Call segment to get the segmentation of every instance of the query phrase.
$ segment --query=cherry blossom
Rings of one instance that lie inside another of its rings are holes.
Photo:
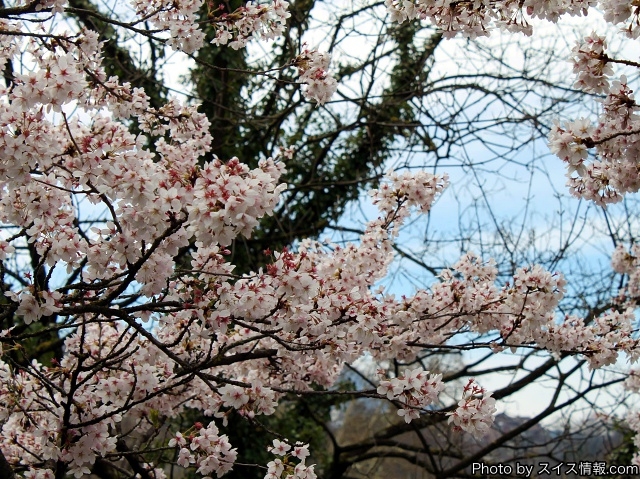
[[[99,34],[85,29],[33,34],[21,21],[1,19],[0,67],[19,56],[32,64],[0,92],[0,222],[8,233],[0,239],[0,261],[27,249],[34,259],[33,271],[13,284],[3,299],[3,307],[26,328],[42,327],[60,334],[63,354],[48,366],[35,360],[18,366],[7,354],[0,361],[0,452],[26,478],[87,477],[101,458],[132,457],[122,451],[121,432],[131,423],[142,425],[176,418],[187,410],[196,410],[212,420],[170,433],[163,447],[175,450],[175,463],[204,477],[221,476],[233,468],[239,453],[220,430],[232,413],[252,418],[273,413],[284,394],[309,394],[334,385],[344,365],[368,354],[376,361],[412,362],[423,345],[442,345],[459,333],[493,334],[493,352],[529,348],[582,356],[593,369],[616,363],[622,354],[635,363],[640,354],[633,327],[640,284],[640,249],[618,247],[613,255],[613,269],[627,279],[611,309],[591,319],[557,315],[567,285],[563,275],[532,264],[519,267],[507,283],[499,283],[496,262],[468,251],[430,287],[398,299],[376,288],[393,259],[393,244],[411,215],[429,212],[449,181],[447,176],[421,172],[390,172],[370,194],[380,214],[367,224],[357,243],[333,244],[304,239],[293,249],[269,252],[265,268],[242,275],[235,274],[228,247],[240,236],[249,237],[263,216],[272,214],[286,186],[279,182],[296,149],[288,148],[249,167],[240,158],[203,159],[212,147],[208,120],[195,105],[172,99],[155,108],[144,91],[104,72]],[[572,193],[604,206],[640,189],[637,158],[640,130],[637,103],[624,75],[615,78],[605,39],[593,33],[572,50],[576,87],[605,95],[597,121],[583,118],[553,126],[549,138],[550,150],[566,163]],[[241,49],[251,38],[272,39],[283,33],[289,15],[287,2],[248,3],[233,12],[210,9],[206,20],[198,17],[203,1],[131,1],[138,22],[149,22],[160,40],[174,49],[193,54],[205,39],[198,25],[207,21],[216,28],[215,45]],[[386,0],[386,7],[393,22],[429,19],[449,36],[459,33],[472,37],[488,34],[493,26],[532,34],[529,19],[584,14],[595,2],[446,2]],[[382,372],[370,397],[391,401],[407,424],[442,405],[453,428],[480,437],[490,429],[496,409],[493,394],[470,379],[457,403],[443,397],[442,374],[413,366],[394,377]],[[324,105],[336,91],[337,83],[329,71],[330,54],[306,49],[282,68],[296,66],[305,97]],[[276,457],[266,465],[266,478],[316,478],[307,445],[276,437],[268,450]],[[625,3],[600,2],[609,23],[624,23],[628,35],[638,36],[638,12]],[[34,9],[23,21],[41,23],[64,14],[65,0],[46,0],[27,4]],[[82,201],[101,211],[101,219],[87,227],[80,221]],[[13,327],[0,332],[3,353],[15,346],[12,334],[23,334]],[[163,469],[142,458],[137,467],[163,478]],[[637,373],[632,373],[627,386],[638,390]],[[63,287],[53,279],[53,271],[69,280]],[[630,427],[640,432],[638,416],[630,415]],[[188,262],[176,260],[183,249],[191,253]],[[131,133],[134,123],[143,134]]]
[[[291,445],[286,441],[274,439],[273,446],[268,448],[269,452],[282,458],[276,458],[267,464],[267,472],[264,479],[278,479],[282,478],[295,479],[316,479],[316,475],[314,469],[314,465],[308,466],[305,461],[309,454],[308,446],[301,443],[296,443],[296,445],[291,453]],[[299,463],[292,462],[292,458],[298,459]]]
[[[218,429],[212,421],[206,428],[202,424],[196,423],[193,428],[199,431],[197,435],[193,434],[189,435],[187,440],[179,431],[169,443],[169,447],[181,446],[178,452],[176,463],[184,468],[187,468],[194,464],[197,469],[197,473],[204,476],[208,476],[215,472],[218,478],[231,470],[238,454],[235,449],[231,448],[226,435],[220,436]]]
[[[454,425],[454,428],[465,431],[479,438],[486,434],[494,420],[494,415],[496,411],[495,404],[495,400],[485,389],[481,387],[471,378],[464,389],[463,398],[458,402],[458,406],[453,412],[447,413],[449,416],[448,422]]]
[[[572,51],[574,71],[577,75],[576,86],[584,91],[607,94],[601,102],[603,111],[595,125],[587,119],[581,119],[562,125],[556,124],[549,134],[549,144],[551,151],[557,155],[567,163],[568,186],[574,195],[591,200],[600,205],[604,205],[620,201],[626,193],[639,191],[640,187],[639,175],[636,162],[638,133],[640,129],[638,109],[633,92],[629,87],[625,76],[610,80],[614,74],[612,66],[617,63],[630,64],[638,67],[640,64],[610,57],[606,54],[607,43],[605,38],[593,33],[577,44]],[[595,149],[596,159],[587,162],[589,149]]]
[[[398,415],[402,417],[408,424],[411,420],[419,418],[420,409],[425,409],[431,404],[437,401],[439,393],[444,389],[441,374],[435,375],[420,369],[415,369],[405,373],[398,378],[393,378],[389,381],[385,380],[381,380],[377,390],[378,394],[386,396],[389,400],[397,400],[404,406],[398,410]]]
[[[269,447],[268,450],[274,454],[277,455],[284,456],[291,448],[291,446],[287,443],[283,441],[277,440],[279,439],[274,439],[273,442],[273,447]]]
[[[640,189],[640,176],[636,165],[637,147],[640,129],[640,122],[637,112],[640,108],[636,104],[632,90],[628,87],[626,77],[621,76],[619,80],[614,80],[608,90],[607,97],[602,101],[603,111],[596,126],[583,119],[564,125],[556,124],[549,135],[550,149],[568,164],[568,184],[573,194],[603,205],[620,201],[626,193],[635,192]],[[589,148],[595,148],[597,156],[592,162],[586,163]],[[594,88],[585,79],[579,80],[588,89]],[[606,83],[597,83],[599,88],[605,88]]]
[[[298,69],[300,76],[300,80],[308,86],[303,92],[305,97],[313,99],[320,105],[326,103],[333,95],[336,91],[338,86],[337,81],[332,77],[328,71],[330,62],[330,54],[314,50],[305,50],[294,59],[293,63]]]
[[[620,64],[640,68],[640,63],[633,60],[608,56],[606,39],[595,32],[576,44],[572,51],[573,70],[576,75],[575,86],[587,92],[607,94],[603,104],[603,111],[596,124],[584,119],[553,127],[549,136],[550,149],[567,163],[568,185],[573,194],[603,205],[620,201],[625,193],[639,191],[640,185],[637,165],[639,124],[637,103],[624,75],[615,80],[613,65]],[[623,29],[630,37],[637,38],[640,33],[639,9],[619,0],[538,2],[534,1],[516,2],[437,2],[429,0],[386,0],[385,4],[391,21],[400,23],[427,19],[443,30],[445,36],[454,36],[459,33],[471,37],[489,35],[493,27],[532,35],[531,19],[538,18],[555,22],[563,15],[586,16],[590,8],[596,6],[604,12],[605,20],[613,24],[626,23]],[[589,149],[595,149],[597,160],[586,163]]]
[[[289,2],[282,0],[274,0],[271,4],[266,5],[257,3],[251,1],[233,12],[216,11],[210,13],[210,21],[216,26],[216,35],[212,43],[219,46],[227,45],[236,50],[245,46],[251,38],[256,37],[267,40],[275,38],[283,33],[287,19],[291,16],[288,10]]]
[[[612,266],[615,271],[622,274],[628,275],[628,281],[626,287],[621,291],[622,297],[633,298],[637,298],[640,294],[640,245],[634,244],[628,252],[621,244],[616,248],[612,256]]]

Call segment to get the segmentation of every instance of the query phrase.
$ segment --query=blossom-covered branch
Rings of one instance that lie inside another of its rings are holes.
[[[303,239],[294,249],[265,252],[267,266],[245,275],[236,274],[227,249],[239,236],[250,237],[262,217],[273,213],[286,186],[279,181],[286,168],[279,154],[261,160],[252,168],[236,157],[204,160],[212,142],[208,120],[194,105],[173,99],[155,109],[144,91],[105,72],[98,34],[87,30],[30,36],[20,35],[28,22],[45,23],[63,14],[64,0],[32,2],[27,10],[10,12],[1,24],[0,65],[20,59],[27,64],[0,93],[0,221],[9,233],[0,240],[0,260],[21,264],[24,277],[7,285],[3,300],[0,372],[0,450],[12,470],[29,479],[90,476],[101,459],[134,461],[136,469],[154,478],[166,477],[164,464],[152,464],[152,454],[139,447],[135,461],[122,445],[132,423],[161,436],[161,425],[191,408],[212,419],[173,434],[156,449],[175,451],[175,463],[205,477],[220,476],[232,469],[238,452],[221,431],[232,413],[249,418],[272,414],[287,392],[305,395],[318,387],[331,388],[345,365],[367,354],[376,361],[397,360],[407,364],[418,358],[421,343],[444,345],[459,334],[494,335],[493,351],[528,348],[584,357],[592,368],[613,364],[623,352],[633,362],[639,354],[633,326],[637,294],[638,251],[617,251],[613,266],[632,280],[612,309],[589,322],[577,317],[558,318],[556,311],[567,287],[563,275],[532,264],[517,269],[507,285],[499,282],[495,262],[467,253],[432,286],[398,299],[375,288],[393,260],[393,246],[404,224],[415,213],[426,214],[449,183],[448,177],[425,172],[389,173],[370,194],[380,214],[368,223],[358,242],[338,245]],[[603,41],[595,37],[574,51],[581,86],[607,95],[599,126],[593,130],[585,121],[553,129],[551,147],[569,163],[576,193],[603,203],[639,187],[636,155],[637,107],[624,77],[610,83]],[[471,379],[453,400],[442,397],[442,374],[414,367],[392,375],[380,373],[372,397],[394,403],[407,424],[423,415],[446,416],[454,428],[480,437],[490,429],[496,409],[492,393]],[[582,11],[589,4],[452,3],[447,5],[386,1],[394,21],[429,17],[450,33],[483,34],[490,26],[490,17],[510,29],[527,30],[523,15],[553,19]],[[286,25],[288,2],[278,1],[264,5],[249,3],[231,14],[210,9],[205,21],[217,25],[215,44],[241,48],[252,38],[274,39]],[[149,22],[173,49],[191,53],[203,44],[198,17],[202,1],[132,1],[138,23]],[[337,91],[337,81],[329,74],[329,54],[306,49],[288,64],[298,69],[305,96],[323,105]],[[277,457],[266,465],[267,477],[315,478],[307,445],[276,438],[268,451]],[[28,356],[21,343],[53,333],[63,345],[49,365]],[[586,148],[598,146],[602,161],[585,166]],[[81,222],[85,208],[98,218]],[[613,20],[628,21],[622,11]],[[19,254],[27,250],[31,266]]]

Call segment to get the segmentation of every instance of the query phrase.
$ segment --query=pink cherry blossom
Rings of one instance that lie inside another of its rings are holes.
[[[330,56],[328,53],[322,52],[315,50],[305,50],[294,59],[293,63],[298,69],[300,76],[300,81],[306,84],[307,86],[303,93],[305,97],[315,100],[319,105],[326,103],[333,95],[336,91],[338,86],[337,82],[329,72]]]
[[[623,354],[634,363],[640,356],[634,327],[640,284],[640,248],[618,246],[612,256],[613,269],[626,278],[610,309],[592,318],[558,317],[557,310],[567,287],[563,274],[534,265],[523,266],[506,282],[499,282],[496,262],[468,251],[431,286],[399,299],[375,290],[394,258],[394,242],[413,213],[428,213],[449,182],[448,176],[421,172],[389,172],[370,195],[379,212],[355,243],[333,244],[304,239],[295,248],[269,253],[266,267],[243,275],[235,274],[228,247],[241,236],[249,238],[263,216],[273,214],[287,185],[279,183],[295,147],[248,167],[239,157],[202,159],[212,151],[209,120],[193,105],[172,99],[154,108],[146,92],[105,73],[100,35],[88,30],[37,34],[31,25],[60,17],[67,1],[44,0],[27,4],[36,11],[1,20],[0,67],[23,59],[30,66],[15,72],[11,85],[0,92],[0,222],[9,232],[0,239],[0,260],[9,260],[26,248],[39,263],[3,297],[3,307],[27,327],[60,328],[63,354],[53,364],[0,362],[0,447],[6,460],[30,479],[89,475],[101,458],[124,458],[120,445],[129,423],[154,426],[191,408],[212,419],[168,434],[176,463],[206,477],[221,476],[231,470],[239,454],[219,428],[233,412],[249,418],[273,413],[285,393],[307,394],[317,386],[332,387],[344,365],[366,354],[376,361],[414,362],[421,344],[444,344],[457,333],[495,334],[490,347],[494,353],[527,347],[583,357],[592,369],[614,364]],[[609,57],[606,39],[594,33],[575,45],[571,59],[578,89],[603,95],[599,116],[555,123],[549,135],[549,149],[565,163],[571,193],[604,206],[640,189],[639,161],[640,108],[625,75],[616,76],[615,65],[638,66],[634,61]],[[287,2],[247,3],[231,13],[218,9],[199,19],[203,1],[133,0],[135,23],[120,25],[125,28],[148,22],[158,40],[177,50],[193,54],[205,41],[200,26],[205,21],[215,28],[214,45],[242,48],[253,38],[272,40],[283,32],[289,17]],[[533,18],[555,21],[562,15],[584,15],[595,3],[589,0],[569,2],[439,2],[428,0],[385,0],[390,22],[430,21],[449,35],[484,36],[494,27],[531,34]],[[382,371],[370,396],[391,402],[407,424],[437,405],[446,409],[452,427],[480,438],[490,430],[496,410],[493,394],[470,379],[457,402],[444,397],[442,374],[411,366],[394,374]],[[322,105],[338,90],[327,53],[305,48],[281,67],[297,69],[304,96]],[[268,450],[274,455],[265,477],[316,478],[307,445],[276,438]],[[638,12],[627,2],[609,0],[598,3],[610,23],[623,24],[627,35],[638,37]],[[82,201],[105,213],[90,227],[82,226]],[[162,466],[140,461],[139,467],[158,478],[165,477]],[[175,259],[182,249],[190,249],[191,260],[183,264]],[[640,434],[640,418],[632,412],[627,422]],[[637,372],[631,372],[626,386],[639,390]],[[4,343],[19,327],[0,331]],[[54,271],[69,280],[66,284],[51,280]],[[133,123],[146,135],[131,133]],[[44,282],[35,272],[49,271]]]
[[[495,399],[481,387],[473,379],[472,378],[465,387],[463,397],[458,403],[458,407],[452,412],[448,413],[449,417],[448,422],[454,426],[454,429],[463,430],[478,438],[485,436],[494,420],[494,415],[496,411],[495,404]]]

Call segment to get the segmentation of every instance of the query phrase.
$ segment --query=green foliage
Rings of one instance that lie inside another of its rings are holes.
[[[606,459],[608,465],[630,465],[634,456],[638,450],[634,442],[635,432],[628,427],[622,419],[613,418],[612,423],[612,430],[620,436],[620,444],[612,450],[608,455]],[[614,476],[606,475],[607,479],[616,479],[620,476]]]

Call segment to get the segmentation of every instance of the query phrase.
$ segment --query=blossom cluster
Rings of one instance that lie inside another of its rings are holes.
[[[463,430],[471,434],[476,437],[482,437],[487,433],[493,423],[496,410],[495,405],[495,399],[483,388],[476,383],[474,379],[470,379],[464,389],[463,394],[463,398],[458,402],[458,406],[454,411],[447,413],[449,416],[448,422],[454,425],[455,429]]]
[[[638,105],[624,75],[617,79],[610,80],[614,73],[612,65],[617,61],[606,54],[607,44],[605,38],[593,33],[573,48],[573,64],[577,79],[575,86],[587,92],[606,94],[602,102],[602,112],[595,125],[587,119],[582,118],[562,125],[558,123],[553,127],[549,135],[550,150],[567,163],[568,186],[573,194],[603,205],[620,201],[626,193],[635,192],[640,189],[640,176],[637,164],[638,149],[637,145],[640,138],[640,118]],[[588,163],[589,149],[595,149],[596,158]]]
[[[307,85],[303,93],[306,98],[313,99],[320,105],[326,103],[333,95],[336,91],[338,85],[336,79],[328,72],[331,56],[327,53],[314,50],[305,50],[294,59],[293,63],[298,69],[301,82]]]
[[[214,472],[219,477],[230,471],[237,457],[236,449],[231,448],[226,435],[220,436],[218,429],[212,421],[206,428],[198,422],[193,426],[198,432],[185,436],[178,432],[169,442],[169,447],[179,448],[177,464],[185,468],[190,467],[193,463],[197,468],[197,473],[208,477]]]
[[[628,86],[626,77],[622,76],[619,80],[613,81],[602,104],[604,109],[595,126],[585,119],[581,119],[561,125],[557,123],[552,129],[549,136],[550,150],[567,163],[568,185],[572,194],[592,201],[600,205],[604,205],[620,201],[626,193],[637,192],[640,188],[640,176],[637,165],[638,145],[640,138],[640,107],[636,104],[632,90]],[[595,148],[596,158],[587,163],[588,148]],[[586,88],[593,88],[593,84],[581,79]],[[597,81],[598,88],[606,88],[606,82]]]
[[[386,175],[385,182],[377,189],[371,190],[370,195],[380,211],[389,215],[407,215],[410,207],[415,207],[423,212],[428,212],[436,197],[440,193],[448,186],[448,178],[447,174],[440,176],[423,171],[412,173],[405,172],[401,174],[390,172]]]
[[[637,300],[640,295],[640,247],[637,243],[632,245],[628,252],[621,244],[616,248],[612,256],[612,268],[618,273],[628,276],[628,280],[624,289],[621,293],[623,297]]]
[[[146,18],[154,27],[169,34],[167,44],[174,49],[189,53],[193,53],[202,46],[205,35],[199,28],[197,14],[203,4],[203,0],[193,0],[177,2],[170,0],[132,0],[131,3],[137,15],[142,18]]]
[[[289,2],[282,0],[274,0],[269,4],[257,4],[251,1],[232,12],[216,16],[212,13],[210,21],[215,27],[216,33],[212,43],[218,46],[227,45],[236,50],[245,47],[251,38],[261,38],[267,40],[273,39],[281,35],[284,31],[287,20],[291,15],[288,11]]]
[[[607,44],[605,38],[598,35],[594,32],[589,36],[584,38],[582,42],[578,42],[572,50],[573,56],[573,71],[577,74],[577,78],[575,86],[587,92],[600,93],[605,93],[609,91],[609,83],[608,78],[614,73],[607,56],[605,52]]]
[[[490,31],[496,26],[512,32],[521,32],[531,36],[533,30],[530,22],[532,18],[540,18],[555,21],[564,14],[581,15],[587,8],[596,3],[591,0],[544,2],[537,2],[530,0],[522,2],[504,1],[496,2],[485,0],[479,1],[407,0],[385,0],[385,4],[392,21],[401,23],[416,19],[428,19],[442,30],[445,36],[452,37],[459,33],[470,38],[489,35]]]
[[[624,24],[623,29],[627,36],[634,39],[640,37],[640,11],[638,11],[637,6],[621,0],[609,0],[605,1],[600,1],[599,6],[602,10],[604,14],[604,18],[607,22],[615,25],[620,24]]]
[[[62,13],[66,4],[68,3],[68,0],[38,0],[36,7],[36,11],[40,11],[46,9],[50,9],[54,13]]]
[[[572,51],[573,70],[577,77],[575,86],[589,93],[603,93],[607,96],[602,102],[603,111],[595,125],[587,119],[580,119],[561,125],[557,123],[549,134],[550,150],[567,163],[568,185],[572,194],[603,205],[620,201],[624,194],[640,190],[640,173],[637,162],[640,130],[639,108],[625,76],[610,81],[614,73],[612,66],[615,62],[640,68],[639,62],[608,57],[606,39],[594,32],[576,44]],[[636,38],[640,35],[640,10],[627,2],[616,0],[567,0],[551,2],[540,2],[529,0],[521,2],[499,1],[386,0],[385,4],[391,20],[400,23],[416,19],[428,19],[442,30],[445,36],[454,36],[459,33],[472,37],[488,35],[493,27],[532,34],[531,18],[541,18],[555,23],[562,15],[586,15],[591,7],[597,7],[604,12],[605,20],[613,24],[626,23],[624,29],[629,37]],[[586,163],[590,149],[595,149],[596,159]]]
[[[542,2],[534,0],[526,0],[521,2],[507,1],[491,1],[487,0],[475,1],[421,0],[384,0],[391,21],[400,23],[417,19],[428,19],[435,25],[442,29],[445,36],[454,36],[460,33],[468,37],[487,36],[493,28],[498,27],[513,32],[520,32],[530,35],[534,32],[530,20],[537,18],[555,22],[564,15],[579,16],[586,16],[590,8],[597,7],[604,12],[605,20],[612,24],[628,23],[624,28],[628,36],[636,39],[640,33],[638,18],[639,12],[630,3],[619,0],[560,0],[552,2]]]
[[[404,418],[407,423],[419,417],[420,411],[425,409],[431,404],[436,402],[440,393],[444,388],[441,374],[429,374],[428,372],[418,368],[404,373],[400,377],[389,380],[381,380],[377,389],[378,394],[385,396],[390,400],[398,401],[404,406],[398,410],[398,415]]]
[[[276,394],[270,389],[262,386],[259,381],[252,381],[248,378],[239,378],[241,382],[245,382],[252,385],[249,387],[243,387],[231,384],[227,384],[218,390],[222,404],[227,407],[232,407],[248,417],[253,417],[257,414],[269,415],[274,413],[277,403],[275,400]]]
[[[308,445],[298,442],[292,447],[286,440],[282,441],[274,438],[273,445],[268,447],[268,451],[277,456],[275,459],[267,464],[267,473],[264,479],[279,479],[283,478],[290,479],[316,479],[314,465],[308,466],[305,459],[311,454],[308,449]],[[300,461],[295,463],[293,459]]]

